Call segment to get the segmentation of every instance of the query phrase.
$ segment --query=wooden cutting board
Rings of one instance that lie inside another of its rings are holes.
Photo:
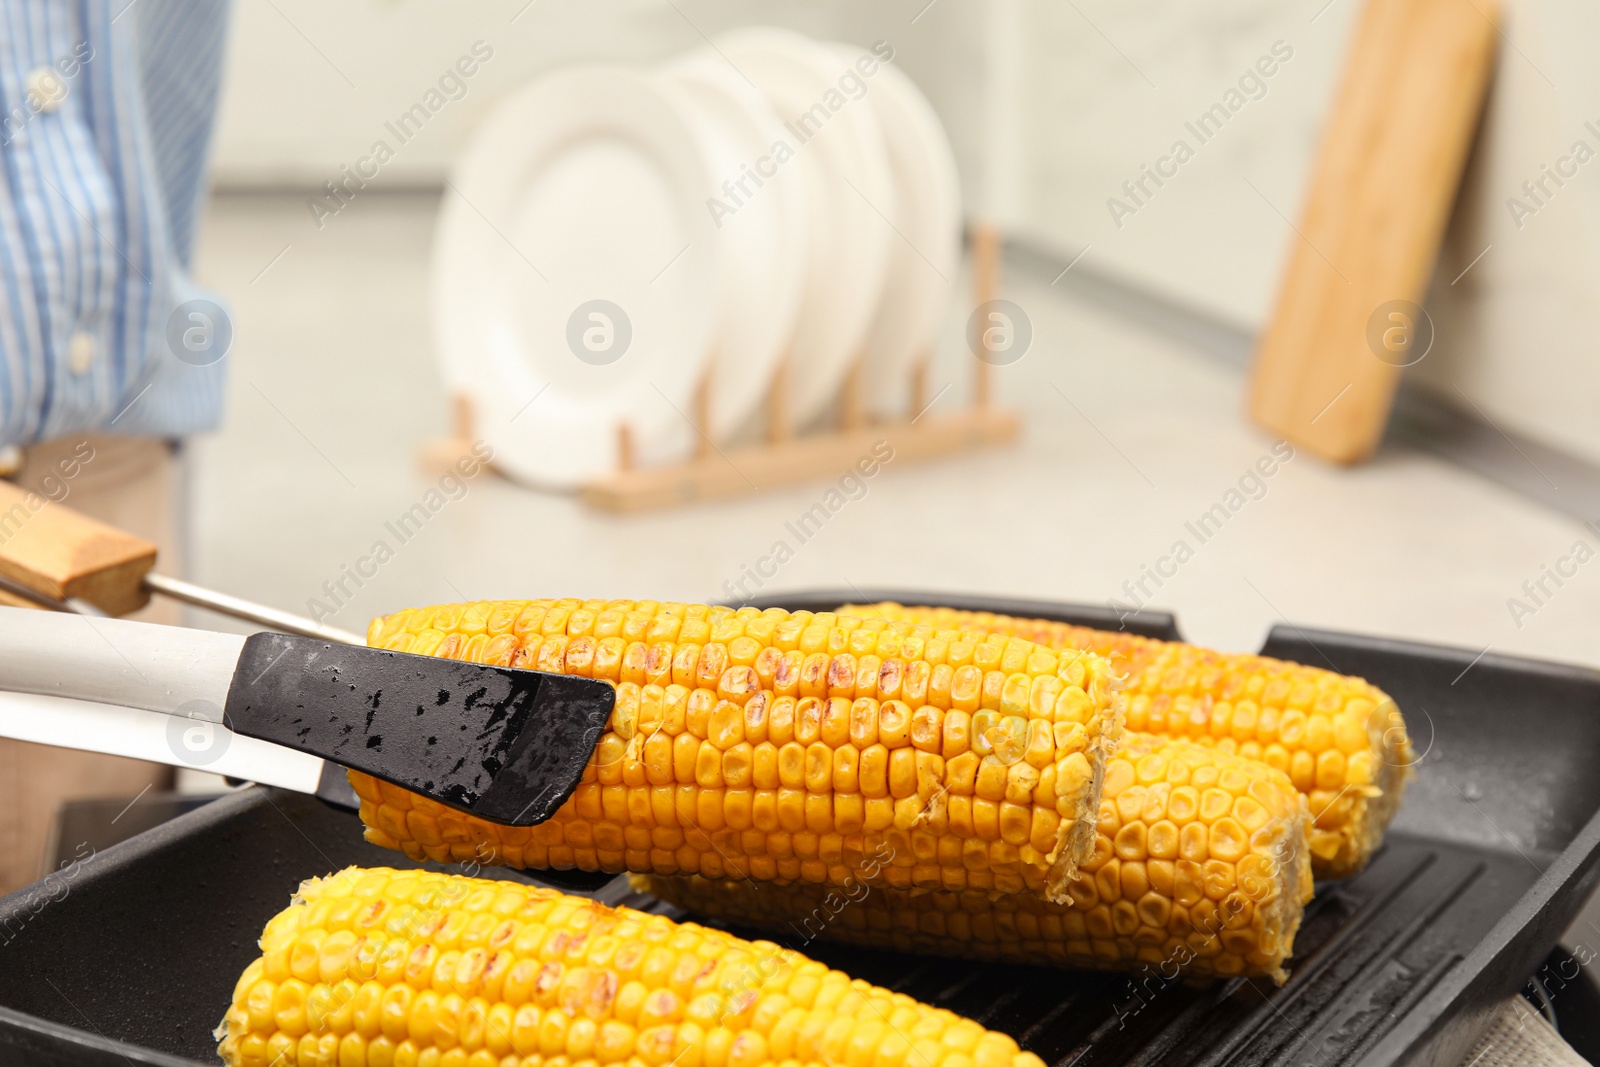
[[[1342,80],[1329,114],[1279,298],[1255,356],[1249,412],[1260,425],[1332,461],[1353,464],[1370,456],[1383,434],[1402,365],[1421,357],[1428,323],[1404,304],[1417,305],[1423,299],[1481,112],[1496,50],[1497,16],[1491,0],[1368,0],[1355,26]]]

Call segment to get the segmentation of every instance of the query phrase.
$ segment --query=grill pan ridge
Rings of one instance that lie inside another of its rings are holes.
[[[1262,653],[1365,677],[1394,696],[1406,716],[1422,760],[1385,845],[1365,871],[1340,883],[1318,883],[1283,988],[1252,978],[1196,986],[1159,974],[1105,975],[913,957],[815,942],[792,946],[847,972],[1005,1030],[1056,1067],[1113,1065],[1375,1067],[1404,1063],[1457,1067],[1499,1003],[1516,992],[1580,910],[1600,875],[1600,778],[1588,773],[1600,758],[1600,672],[1578,667],[1281,625],[1272,629]],[[0,900],[0,1066],[77,1067],[123,1064],[158,1067],[217,1063],[211,1036],[263,925],[303,879],[351,864],[413,866],[404,856],[363,843],[349,814],[297,794],[255,787],[218,800],[92,856],[60,895],[41,904],[37,884]],[[942,604],[1116,629],[1116,615],[1100,607],[877,590],[776,595],[752,604],[825,611],[849,600]],[[677,916],[679,912],[617,880],[595,894],[606,901]],[[1127,620],[1128,628],[1152,637],[1178,638],[1172,616],[1145,611]],[[485,869],[481,876],[523,879],[523,874]]]

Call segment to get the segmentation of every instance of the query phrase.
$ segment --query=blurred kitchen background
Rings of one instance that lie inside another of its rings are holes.
[[[1359,4],[1346,0],[1129,8],[1102,0],[911,3],[479,0],[456,3],[239,0],[234,10],[209,205],[197,257],[197,278],[228,299],[236,327],[225,428],[191,445],[191,576],[203,584],[294,610],[336,605],[333,624],[360,630],[371,615],[419,603],[478,597],[554,595],[719,598],[832,483],[825,478],[726,500],[619,517],[484,474],[347,598],[326,592],[435,481],[418,456],[451,422],[430,333],[430,255],[445,176],[475,128],[506,93],[566,61],[657,62],[739,24],[770,23],[865,47],[884,40],[941,117],[957,155],[967,218],[995,220],[1008,238],[1002,294],[1026,310],[1035,338],[1021,361],[995,369],[996,400],[1023,413],[1020,444],[927,463],[892,463],[758,588],[763,593],[816,587],[985,593],[1174,610],[1187,638],[1227,649],[1256,648],[1270,625],[1283,621],[1599,664],[1590,623],[1600,605],[1600,566],[1582,569],[1527,615],[1508,604],[1579,541],[1600,542],[1579,516],[1600,519],[1592,464],[1600,464],[1600,366],[1585,317],[1600,292],[1593,233],[1600,188],[1584,168],[1533,214],[1514,219],[1506,202],[1600,120],[1600,73],[1582,51],[1600,29],[1600,10],[1567,0],[1509,3],[1487,111],[1427,300],[1438,336],[1426,359],[1406,372],[1396,424],[1372,463],[1338,469],[1302,450],[1172,577],[1137,583],[1274,444],[1245,417],[1245,373],[1293,244],[1316,146]],[[338,215],[317,220],[308,203],[478,40],[494,55]],[[1106,202],[1275,47],[1281,60],[1263,90],[1134,214],[1114,219]],[[965,278],[955,279],[930,385],[939,406],[963,406],[974,362],[961,337],[974,300]]]

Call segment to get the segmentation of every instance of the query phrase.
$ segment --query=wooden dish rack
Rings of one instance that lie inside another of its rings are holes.
[[[636,461],[632,433],[626,423],[617,427],[619,469],[582,486],[577,493],[585,503],[606,511],[629,512],[735,496],[804,480],[841,474],[885,439],[892,445],[896,462],[939,457],[1012,442],[1020,433],[1018,413],[992,405],[992,365],[974,358],[974,385],[970,407],[954,413],[933,413],[928,377],[931,352],[923,352],[913,367],[908,412],[898,419],[871,421],[863,397],[864,356],[851,367],[842,389],[834,426],[801,435],[795,432],[787,402],[787,363],[777,369],[765,399],[766,425],[762,441],[719,450],[700,428],[708,425],[715,383],[709,370],[696,392],[692,416],[698,439],[693,454],[681,462],[644,467]],[[977,303],[993,300],[998,288],[1001,241],[996,228],[976,225],[970,232]],[[448,464],[469,449],[473,436],[471,408],[465,397],[456,397],[452,438],[426,446],[423,457],[426,465]]]

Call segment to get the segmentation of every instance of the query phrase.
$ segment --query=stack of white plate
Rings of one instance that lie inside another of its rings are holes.
[[[825,415],[853,362],[865,357],[865,399],[871,410],[891,416],[913,365],[930,347],[958,265],[961,206],[955,164],[945,133],[923,95],[883,54],[766,28],[735,31],[652,72],[596,66],[563,69],[502,100],[476,133],[447,187],[434,256],[435,325],[447,385],[473,405],[476,433],[492,444],[501,469],[534,484],[569,488],[618,469],[625,432],[637,462],[651,464],[686,458],[701,437],[721,443],[747,422],[785,364],[782,401],[796,426]],[[695,395],[703,379],[711,384],[704,404]]]

